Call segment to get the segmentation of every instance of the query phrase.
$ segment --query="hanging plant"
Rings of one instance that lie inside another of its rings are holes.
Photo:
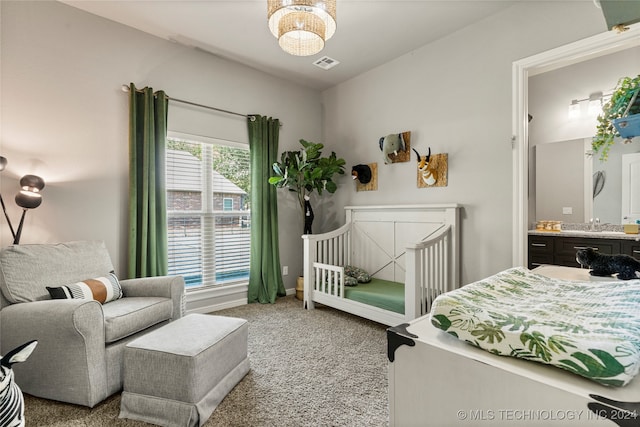
[[[640,91],[640,75],[633,78],[629,77],[624,77],[619,80],[613,93],[610,100],[603,107],[603,112],[597,118],[598,122],[595,135],[592,140],[592,144],[593,154],[600,153],[600,159],[606,161],[608,157],[609,151],[616,137],[620,137],[620,134],[614,125],[613,121],[624,116],[626,112],[627,115],[640,114],[640,96],[637,96],[634,102],[627,111],[629,104],[636,93]]]

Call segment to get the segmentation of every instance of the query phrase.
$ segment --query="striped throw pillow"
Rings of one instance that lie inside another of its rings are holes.
[[[118,299],[123,296],[122,289],[118,280],[114,273],[109,273],[109,276],[84,280],[73,284],[57,287],[46,287],[52,299],[92,299],[104,304]]]

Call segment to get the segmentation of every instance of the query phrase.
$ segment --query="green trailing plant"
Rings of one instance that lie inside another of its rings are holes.
[[[609,151],[616,137],[620,137],[619,133],[613,124],[613,120],[619,118],[623,117],[632,98],[640,89],[640,75],[633,78],[629,77],[624,77],[619,80],[613,93],[610,100],[603,107],[603,112],[597,118],[598,122],[595,135],[592,140],[593,155],[600,153],[600,159],[606,161],[608,157]],[[640,113],[640,95],[636,100],[629,110],[627,114],[631,115]]]
[[[272,164],[275,175],[269,178],[269,183],[279,188],[286,188],[296,193],[304,220],[305,212],[305,196],[310,196],[315,190],[320,196],[325,191],[333,194],[337,189],[337,184],[332,180],[335,174],[344,175],[345,160],[337,157],[334,151],[329,157],[322,157],[323,144],[306,141],[301,139],[302,148],[297,151],[286,151],[282,153],[280,162]]]

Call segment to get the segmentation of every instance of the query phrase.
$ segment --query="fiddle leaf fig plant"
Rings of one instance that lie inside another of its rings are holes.
[[[322,157],[323,144],[306,141],[301,139],[302,148],[297,151],[286,151],[282,153],[280,162],[272,164],[275,175],[269,178],[268,182],[279,188],[286,188],[296,193],[303,217],[306,215],[305,208],[305,202],[315,190],[321,196],[324,190],[333,194],[337,189],[337,184],[332,180],[335,174],[344,175],[345,160],[337,157],[336,153],[332,151],[329,157]]]
[[[624,77],[619,80],[613,93],[610,100],[603,106],[603,110],[597,119],[598,122],[595,135],[592,140],[592,144],[593,154],[600,153],[600,160],[606,161],[608,157],[609,151],[614,142],[615,137],[621,137],[618,131],[613,124],[613,120],[624,116],[625,112],[629,115],[640,113],[640,96],[637,96],[637,101],[626,111],[629,104],[634,96],[640,89],[640,75],[633,78],[629,77]]]

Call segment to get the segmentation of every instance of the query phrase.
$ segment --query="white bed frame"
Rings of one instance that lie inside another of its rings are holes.
[[[370,206],[346,206],[346,225],[328,233],[302,236],[304,243],[304,289],[303,306],[307,309],[313,309],[316,302],[390,326],[409,321],[429,312],[431,302],[437,295],[459,287],[459,204],[434,204],[428,205]],[[344,298],[344,265],[360,267],[376,278],[404,283],[405,301],[405,315]]]
[[[636,377],[624,387],[608,387],[558,368],[539,363],[494,354],[472,346],[455,338],[431,325],[429,316],[425,316],[388,329],[389,385],[390,426],[492,426],[496,425],[521,426],[640,426],[640,378]],[[588,271],[569,267],[543,266],[535,271],[548,276],[565,279],[586,281],[601,280],[588,275]]]

